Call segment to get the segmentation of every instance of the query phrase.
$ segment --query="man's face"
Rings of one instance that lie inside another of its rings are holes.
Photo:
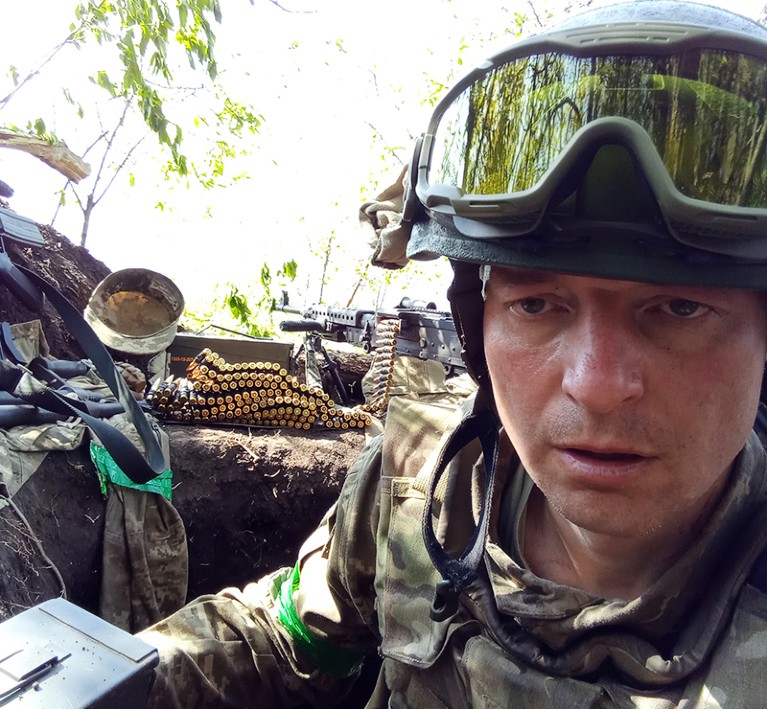
[[[624,538],[661,531],[686,533],[721,490],[734,459],[753,425],[767,348],[767,318],[759,294],[739,290],[656,285],[493,267],[488,285],[484,319],[485,350],[500,418],[527,471],[553,508],[579,528]]]

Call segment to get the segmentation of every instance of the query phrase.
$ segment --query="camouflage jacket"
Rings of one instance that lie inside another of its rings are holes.
[[[514,463],[508,441],[504,444],[483,567],[461,598],[456,614],[438,623],[429,614],[439,576],[423,543],[424,485],[434,458],[428,455],[451,413],[434,405],[401,401],[384,434],[370,443],[349,474],[340,499],[302,549],[298,564],[257,583],[200,600],[185,611],[197,636],[213,631],[222,613],[229,630],[218,637],[246,641],[245,668],[232,661],[218,663],[213,646],[205,650],[208,665],[221,679],[186,703],[157,698],[156,706],[224,706],[212,698],[228,692],[230,706],[293,706],[303,702],[327,707],[342,695],[355,675],[358,659],[376,649],[383,659],[378,682],[367,707],[609,707],[761,707],[767,692],[767,599],[759,584],[746,580],[767,539],[767,489],[765,453],[754,434],[740,455],[730,485],[707,530],[685,556],[639,599],[631,602],[602,599],[537,577],[514,560],[501,543],[501,507],[518,520],[532,483]],[[481,473],[475,450],[466,449],[451,471],[450,484],[438,492],[436,531],[447,549],[460,554],[475,524]],[[171,618],[146,638],[156,642],[185,633],[183,620]],[[177,662],[160,687],[188,676]],[[199,636],[182,651],[187,660],[199,643]],[[163,664],[169,667],[171,650],[165,647]]]

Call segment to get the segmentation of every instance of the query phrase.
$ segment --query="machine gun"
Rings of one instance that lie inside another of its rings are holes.
[[[303,332],[317,332],[323,339],[354,344],[369,352],[378,347],[377,324],[388,319],[398,319],[399,325],[395,346],[397,354],[438,361],[443,364],[448,377],[466,371],[461,355],[461,342],[450,314],[437,310],[435,303],[405,298],[392,310],[380,310],[330,307],[315,305],[302,310],[290,305],[287,293],[283,291],[280,301],[273,306],[274,310],[301,315],[303,319],[285,321],[280,324],[282,331]]]

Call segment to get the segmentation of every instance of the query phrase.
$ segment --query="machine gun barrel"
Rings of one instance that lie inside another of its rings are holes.
[[[280,322],[279,327],[284,332],[323,332],[323,324],[316,320],[305,320],[287,320]]]
[[[290,305],[287,291],[282,291],[279,301],[273,301],[272,306],[272,310],[275,310],[292,314],[301,315],[305,315],[305,311]]]

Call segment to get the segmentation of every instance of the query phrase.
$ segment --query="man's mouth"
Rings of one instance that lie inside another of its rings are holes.
[[[591,459],[596,461],[600,461],[622,463],[636,463],[645,459],[644,455],[628,451],[604,450],[597,450],[575,447],[567,447],[564,450],[574,457],[581,460],[586,460]]]
[[[574,484],[581,484],[587,487],[615,489],[617,487],[636,485],[638,480],[649,472],[655,456],[648,456],[642,451],[633,450],[628,446],[623,446],[619,443],[597,445],[584,442],[557,447],[560,455],[558,471]]]
[[[636,461],[642,459],[641,455],[625,452],[609,452],[595,451],[583,449],[571,448],[569,451],[578,456],[596,458],[594,459],[609,461]]]

